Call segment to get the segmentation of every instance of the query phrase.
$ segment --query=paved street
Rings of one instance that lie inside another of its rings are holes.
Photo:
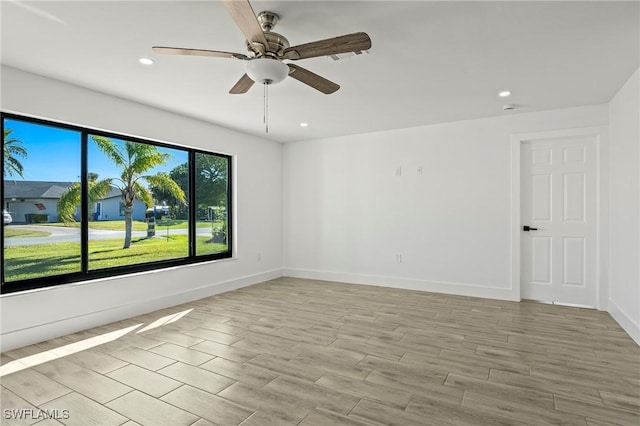
[[[5,238],[5,247],[10,246],[45,244],[64,242],[80,242],[80,229],[72,227],[44,226],[13,224],[8,226],[12,228],[20,227],[24,229],[49,232],[50,236],[38,237],[29,237],[25,238],[17,237]],[[89,229],[89,240],[107,239],[124,238],[124,231],[117,231]],[[211,228],[197,228],[197,235],[202,236],[211,236]],[[169,229],[169,235],[183,235],[188,233],[186,229]],[[167,229],[160,226],[156,228],[156,237],[167,236]],[[147,235],[146,231],[132,231],[132,237],[144,237]]]

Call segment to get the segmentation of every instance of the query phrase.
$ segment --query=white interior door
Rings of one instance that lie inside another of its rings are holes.
[[[596,135],[536,140],[523,143],[521,153],[521,226],[521,283],[522,298],[544,301],[591,306],[596,306],[597,190],[597,162]],[[527,225],[532,230],[526,231]]]

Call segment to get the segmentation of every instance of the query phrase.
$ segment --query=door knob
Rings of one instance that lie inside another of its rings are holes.
[[[539,228],[535,228],[528,226],[523,226],[523,231],[537,231],[538,229]]]

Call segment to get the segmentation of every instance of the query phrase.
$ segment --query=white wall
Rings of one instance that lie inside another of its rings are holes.
[[[611,252],[603,267],[611,281],[609,311],[637,341],[640,320],[639,217],[640,176],[638,172],[638,71],[610,104],[499,117],[288,144],[283,149],[281,145],[174,114],[2,66],[2,110],[236,155],[237,255],[234,259],[0,296],[2,342],[1,351],[171,305],[285,275],[516,300],[520,295],[511,278],[511,178],[510,135],[515,134],[605,125],[611,120],[611,234],[605,226]],[[402,254],[402,263],[396,263],[396,254]]]
[[[634,339],[640,345],[640,148],[640,71],[637,70],[612,100],[609,105],[610,135],[611,150],[610,157],[611,178],[610,203],[611,234],[610,241],[610,289],[609,312]]]
[[[514,134],[605,125],[609,121],[607,104],[551,111],[514,115],[287,144],[284,151],[284,224],[284,275],[425,290],[501,299],[519,300],[519,284],[511,285],[511,178],[510,135]],[[398,254],[402,256],[401,263],[395,261]]]
[[[114,278],[0,296],[1,320],[1,351],[134,315],[280,276],[282,261],[282,146],[277,143],[227,130],[213,125],[31,74],[3,66],[1,70],[2,110],[192,147],[235,155],[236,208],[236,258],[232,259]]]

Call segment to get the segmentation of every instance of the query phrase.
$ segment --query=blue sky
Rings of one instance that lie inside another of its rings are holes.
[[[80,154],[81,134],[77,131],[63,129],[11,119],[5,119],[4,128],[12,130],[11,137],[21,140],[28,153],[27,158],[18,158],[24,167],[23,175],[25,180],[54,181],[79,181],[80,169]],[[120,174],[118,170],[109,159],[105,157],[89,137],[89,171],[98,173],[99,178],[116,177]],[[164,165],[155,168],[148,173],[168,172],[177,166],[187,161],[187,152],[158,147],[159,151],[171,154],[172,158]],[[123,142],[119,140],[111,139],[118,144]]]

